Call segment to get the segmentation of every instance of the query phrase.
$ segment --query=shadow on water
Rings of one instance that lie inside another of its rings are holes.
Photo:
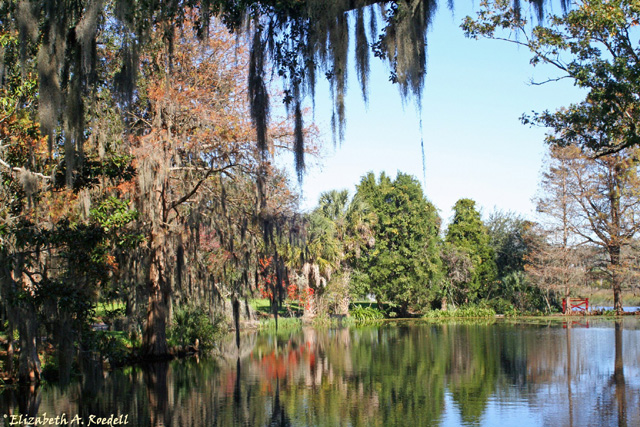
[[[354,329],[300,330],[287,335],[261,334],[243,336],[241,348],[237,348],[233,339],[224,347],[220,358],[201,357],[129,367],[110,372],[102,371],[99,361],[92,359],[83,360],[83,378],[64,387],[49,385],[36,389],[11,389],[0,392],[0,412],[7,414],[67,414],[68,420],[77,415],[86,422],[89,418],[126,421],[126,425],[139,427],[208,426],[301,426],[348,425],[369,427],[387,425],[448,426],[488,426],[517,425],[521,427],[545,425],[588,426],[612,425],[625,426],[640,425],[640,409],[632,403],[640,400],[640,329],[637,325],[619,322],[580,324],[559,323],[531,324],[502,322],[494,324],[390,324]]]

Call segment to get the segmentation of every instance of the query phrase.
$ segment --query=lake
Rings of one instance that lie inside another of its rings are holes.
[[[0,407],[6,424],[19,421],[18,412],[46,421],[86,426],[97,425],[162,426],[390,426],[640,426],[640,324],[633,316],[618,322],[578,317],[570,321],[510,320],[432,324],[398,321],[379,326],[318,330],[310,328],[288,333],[244,333],[239,352],[230,342],[221,358],[194,358],[105,372],[97,369],[65,387],[46,385],[30,392],[7,390],[0,394]]]

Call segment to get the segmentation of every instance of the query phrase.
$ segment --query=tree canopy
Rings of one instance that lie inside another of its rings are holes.
[[[435,208],[424,196],[420,184],[414,177],[399,172],[394,181],[382,172],[378,180],[370,171],[361,181],[357,188],[358,197],[365,201],[377,216],[377,221],[373,228],[375,241],[373,247],[365,250],[361,259],[357,264],[368,277],[369,289],[380,301],[389,301],[399,306],[401,314],[405,314],[410,306],[426,307],[435,299],[441,277],[441,263],[439,255],[439,237],[440,219]]]
[[[490,240],[487,228],[482,221],[480,214],[475,207],[475,202],[470,199],[459,199],[454,206],[454,217],[447,230],[445,242],[466,253],[471,262],[471,274],[462,291],[470,302],[474,302],[479,298],[487,297],[491,294],[497,271],[494,259],[493,249],[490,245]]]
[[[604,2],[600,0],[578,0],[571,2],[569,12],[563,15],[552,15],[542,25],[532,25],[509,3],[503,0],[483,2],[483,7],[476,18],[467,17],[463,26],[468,36],[476,38],[483,37],[508,41],[528,48],[532,54],[531,63],[535,65],[543,63],[553,66],[560,74],[548,82],[569,78],[577,86],[586,90],[587,94],[584,100],[553,112],[547,111],[523,117],[523,122],[541,125],[552,129],[547,138],[547,142],[563,146],[575,144],[599,154],[613,153],[640,143],[640,131],[637,124],[637,117],[640,110],[640,43],[634,29],[640,18],[640,4],[633,0],[617,0]]]

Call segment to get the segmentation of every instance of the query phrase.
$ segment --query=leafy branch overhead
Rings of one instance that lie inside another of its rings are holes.
[[[329,79],[333,101],[332,124],[336,140],[343,138],[346,114],[344,101],[347,89],[349,42],[355,36],[355,67],[363,97],[367,99],[370,53],[385,61],[390,69],[390,80],[397,83],[403,98],[414,96],[420,104],[426,68],[426,36],[438,3],[433,0],[270,0],[254,1],[198,0],[150,2],[135,0],[20,0],[0,3],[0,22],[4,31],[18,34],[17,55],[2,55],[1,63],[20,62],[24,68],[35,67],[38,81],[38,114],[42,133],[49,138],[49,150],[54,152],[54,145],[62,143],[70,172],[66,175],[67,186],[73,185],[74,171],[81,166],[89,126],[84,113],[91,109],[91,99],[111,89],[117,91],[120,108],[127,109],[140,95],[138,91],[140,63],[154,33],[162,33],[170,56],[184,23],[194,18],[199,39],[207,38],[213,18],[221,20],[227,28],[250,40],[251,60],[248,68],[247,87],[257,145],[264,151],[270,144],[268,136],[270,98],[266,89],[268,81],[277,77],[283,84],[283,101],[291,114],[296,137],[295,144],[296,166],[300,174],[304,169],[303,101],[307,97],[314,98],[318,75],[324,75]],[[108,71],[103,68],[106,63],[118,65]]]
[[[633,0],[616,0],[604,2],[600,0],[580,0],[572,2],[567,13],[563,15],[551,15],[541,25],[533,25],[508,3],[503,0],[482,3],[482,9],[475,18],[467,17],[462,25],[468,37],[504,40],[527,48],[532,52],[531,62],[534,66],[540,64],[549,64],[559,71],[559,77],[553,77],[548,80],[571,79],[577,87],[585,89],[587,93],[584,100],[553,112],[547,111],[523,117],[524,124],[536,124],[552,128],[546,142],[563,146],[574,144],[592,150],[598,155],[610,154],[640,144],[640,130],[637,123],[640,110],[640,44],[637,33],[640,20],[640,2]]]

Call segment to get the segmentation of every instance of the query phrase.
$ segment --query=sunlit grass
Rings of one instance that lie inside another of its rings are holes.
[[[278,317],[297,317],[303,315],[303,308],[297,301],[293,301],[285,300],[280,306],[278,310]],[[265,298],[266,299],[254,299],[249,301],[249,304],[259,315],[268,316],[273,314],[271,310],[270,300]]]
[[[302,322],[300,318],[292,317],[278,317],[276,327],[276,319],[272,318],[264,319],[260,321],[258,329],[272,332],[276,331],[280,332],[297,330],[302,328]]]
[[[490,308],[476,307],[470,306],[472,307],[462,307],[457,309],[444,311],[442,310],[434,310],[426,312],[423,316],[424,319],[432,319],[455,318],[491,318],[496,316],[496,312]]]
[[[107,302],[97,302],[95,309],[95,317],[100,319],[106,317],[108,317],[119,312],[124,314],[126,307],[126,303],[122,301],[116,300],[112,300]]]

